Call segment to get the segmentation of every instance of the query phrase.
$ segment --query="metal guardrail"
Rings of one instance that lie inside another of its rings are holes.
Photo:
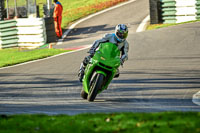
[[[162,18],[165,24],[166,23],[177,23],[189,21],[200,19],[200,0],[160,0],[162,4],[161,3],[162,14]]]
[[[46,31],[44,20],[45,19],[39,18],[20,18],[22,19],[8,20],[4,21],[0,21],[0,49],[3,48],[18,47],[16,46],[23,47],[34,48],[43,45],[47,42]]]

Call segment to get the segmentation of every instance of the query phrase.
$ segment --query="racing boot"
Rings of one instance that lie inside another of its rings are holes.
[[[88,57],[87,55],[83,61],[83,63],[81,63],[80,69],[78,74],[79,80],[81,83],[82,81],[84,76],[84,72],[86,67],[89,62],[89,61],[91,58],[90,54]]]
[[[83,63],[81,63],[80,69],[78,75],[80,83],[81,82],[82,82],[84,75],[85,67]]]

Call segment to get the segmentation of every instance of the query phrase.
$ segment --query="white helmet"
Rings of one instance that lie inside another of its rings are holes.
[[[125,41],[128,35],[128,27],[124,24],[118,24],[115,29],[115,35],[118,41],[122,42]]]

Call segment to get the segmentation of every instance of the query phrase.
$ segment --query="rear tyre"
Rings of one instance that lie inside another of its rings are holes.
[[[100,90],[103,84],[104,77],[105,76],[101,74],[97,74],[95,73],[91,80],[90,84],[90,88],[87,99],[88,99],[88,101],[92,102],[96,98],[98,91],[99,90]]]
[[[81,90],[81,96],[83,99],[87,99],[88,95],[84,90]]]

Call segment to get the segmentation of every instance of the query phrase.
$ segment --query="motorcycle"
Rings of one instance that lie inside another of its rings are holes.
[[[106,43],[101,43],[98,49],[95,53],[93,57],[90,59],[89,63],[86,67],[84,74],[83,81],[83,88],[81,92],[81,97],[84,99],[86,99],[91,102],[96,98],[97,94],[101,93],[104,90],[108,88],[108,86],[114,77],[117,72],[120,65],[120,51],[117,46],[118,45],[108,42]]]

